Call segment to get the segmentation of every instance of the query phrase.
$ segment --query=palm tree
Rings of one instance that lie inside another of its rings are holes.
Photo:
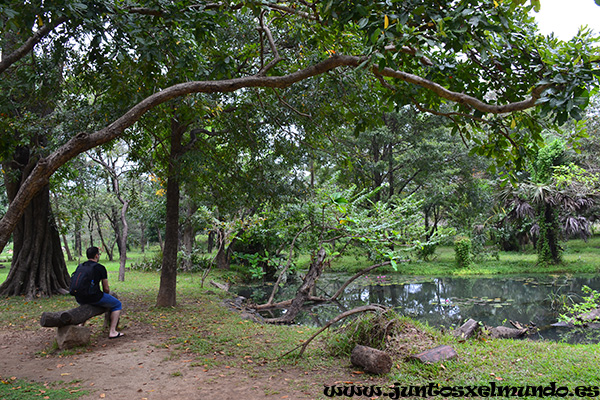
[[[590,185],[589,182],[572,175],[565,179],[564,175],[557,175],[555,172],[547,183],[526,182],[519,184],[515,187],[507,187],[500,194],[500,201],[508,211],[502,222],[521,222],[529,225],[529,236],[536,246],[538,254],[538,263],[560,263],[562,259],[562,248],[559,241],[575,237],[587,240],[591,235],[590,229],[591,225],[587,211],[593,208],[598,191],[595,185]]]

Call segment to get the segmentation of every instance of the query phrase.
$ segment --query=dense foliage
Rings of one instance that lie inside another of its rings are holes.
[[[278,212],[299,204],[315,202],[321,192],[374,191],[374,198],[359,205],[362,223],[383,211],[392,219],[373,236],[392,235],[409,248],[424,248],[447,225],[469,234],[474,224],[485,224],[490,182],[499,174],[516,183],[545,146],[545,130],[554,129],[572,119],[581,120],[598,85],[598,38],[584,30],[568,42],[540,35],[529,11],[540,6],[539,1],[464,1],[456,3],[409,1],[243,2],[67,0],[33,3],[9,0],[0,5],[0,133],[0,151],[9,203],[0,223],[0,249],[4,248],[34,198],[44,191],[54,173],[53,187],[87,189],[81,198],[100,188],[94,209],[87,204],[62,205],[63,232],[80,229],[86,219],[100,236],[104,215],[111,223],[115,238],[127,236],[130,215],[152,227],[153,235],[165,234],[163,277],[170,295],[161,305],[173,304],[180,224],[188,237],[203,229],[213,234],[221,266],[226,266],[236,240],[248,230],[244,223],[262,212]],[[422,234],[398,237],[395,226],[405,215],[395,209],[409,200],[421,208],[412,212]],[[134,164],[138,179],[118,175],[118,164],[110,165],[103,153],[127,148],[120,162]],[[26,255],[38,257],[42,249],[20,239],[14,241],[22,251],[21,276],[28,275]],[[202,227],[192,221],[198,209],[209,210]],[[39,289],[32,286],[28,294],[52,294],[62,288]],[[82,167],[95,158],[104,171]],[[54,232],[52,213],[48,213],[48,232]],[[155,191],[164,195],[164,202],[148,195]],[[102,175],[107,185],[89,183]],[[64,264],[47,268],[64,274]],[[289,244],[295,234],[287,234],[280,242]],[[330,225],[321,215],[321,231]],[[554,227],[547,212],[544,226]],[[329,191],[332,176],[339,187]],[[297,219],[296,234],[306,219]],[[77,208],[88,208],[87,218]]]

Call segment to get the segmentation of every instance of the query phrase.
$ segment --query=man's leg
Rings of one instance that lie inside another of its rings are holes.
[[[109,337],[116,337],[120,335],[120,334],[116,329],[118,324],[121,311],[122,310],[115,310],[117,311],[112,311],[110,315],[110,326]]]
[[[111,309],[110,318],[110,323],[109,338],[112,338],[121,336],[123,335],[116,330],[118,324],[121,311],[122,307],[122,303],[114,297],[108,294],[104,293],[103,298],[99,301],[92,304],[99,306]]]

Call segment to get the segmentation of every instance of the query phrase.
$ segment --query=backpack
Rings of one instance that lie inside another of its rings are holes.
[[[100,293],[98,285],[95,284],[94,279],[94,268],[97,263],[93,262],[89,263],[85,262],[85,263],[80,264],[72,275],[71,280],[69,293],[74,296],[87,296]]]

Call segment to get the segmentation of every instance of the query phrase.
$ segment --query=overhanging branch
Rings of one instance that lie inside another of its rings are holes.
[[[0,221],[0,251],[4,248],[26,206],[40,189],[48,183],[51,175],[60,167],[81,153],[119,137],[124,131],[135,123],[148,111],[172,99],[195,93],[224,93],[233,92],[243,88],[286,88],[296,83],[342,67],[359,67],[366,59],[365,57],[344,55],[335,55],[307,68],[282,76],[252,76],[226,80],[185,82],[171,86],[144,99],[108,126],[93,133],[81,132],[47,157],[40,160],[25,182],[21,186],[18,193],[9,206],[8,210]],[[380,70],[374,68],[372,72],[420,86],[448,100],[469,106],[485,113],[499,114],[523,110],[533,107],[548,85],[539,86],[534,89],[529,99],[504,105],[491,105],[471,96],[451,91],[432,81],[413,74],[387,68]]]
[[[34,47],[37,44],[45,37],[56,28],[67,20],[67,18],[63,16],[52,22],[48,22],[41,27],[17,49],[11,53],[3,57],[0,62],[0,75],[14,63],[22,58],[30,52]]]

